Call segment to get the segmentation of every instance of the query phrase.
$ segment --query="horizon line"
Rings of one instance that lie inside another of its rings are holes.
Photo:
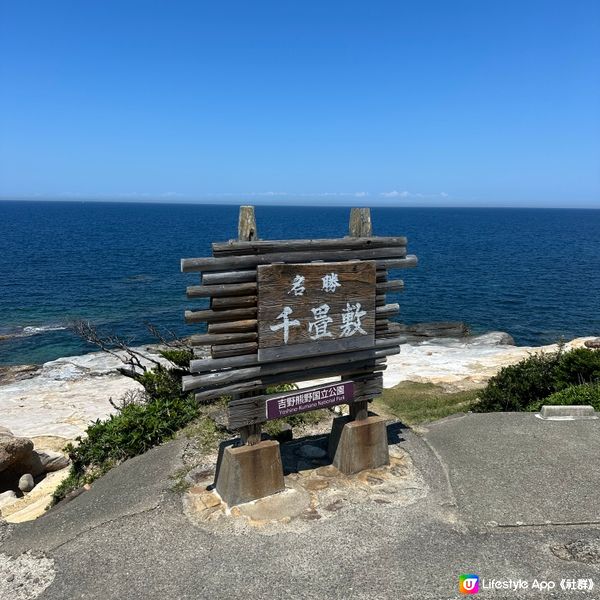
[[[42,202],[126,204],[179,205],[232,206],[251,205],[255,206],[286,207],[316,207],[339,208],[366,207],[371,208],[470,208],[493,209],[529,209],[582,210],[600,210],[600,205],[588,205],[584,202],[574,206],[529,204],[485,204],[474,201],[470,203],[445,204],[418,202],[418,199],[401,203],[383,202],[359,202],[359,200],[366,201],[369,197],[354,198],[348,203],[339,203],[325,204],[321,202],[301,202],[298,198],[288,203],[278,201],[272,202],[265,202],[263,198],[257,201],[256,197],[246,200],[240,193],[240,199],[234,202],[232,198],[222,202],[218,202],[213,199],[175,200],[168,201],[165,197],[127,199],[101,196],[93,197],[40,197],[31,196],[23,197],[0,196],[0,202]]]

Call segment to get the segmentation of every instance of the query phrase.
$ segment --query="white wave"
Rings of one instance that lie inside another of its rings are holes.
[[[51,331],[56,331],[68,329],[64,326],[58,325],[45,325],[43,326],[28,326],[23,328],[21,335],[26,336],[30,336],[39,334]]]

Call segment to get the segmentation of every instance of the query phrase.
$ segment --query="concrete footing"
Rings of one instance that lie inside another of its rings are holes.
[[[283,470],[280,451],[278,442],[271,440],[267,440],[251,446],[247,445],[239,447],[226,447],[223,452],[219,470],[216,477],[216,490],[226,504],[230,507],[280,492],[285,489]]]
[[[350,417],[341,417],[334,419],[329,442],[329,455],[337,469],[347,475],[357,473],[363,470],[376,468],[390,464],[387,440],[387,432],[384,418],[377,416],[371,416],[366,419],[355,421],[350,420]]]

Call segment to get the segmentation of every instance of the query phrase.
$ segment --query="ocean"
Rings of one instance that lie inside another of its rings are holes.
[[[181,204],[4,201],[0,203],[0,364],[40,363],[63,356],[81,354],[95,350],[66,329],[69,320],[83,318],[96,324],[101,332],[118,334],[136,345],[153,342],[145,322],[184,337],[196,331],[197,327],[185,325],[182,314],[187,307],[202,307],[202,301],[185,299],[185,286],[198,283],[198,275],[180,273],[180,258],[210,255],[210,243],[237,237],[237,206]],[[585,335],[600,335],[600,210],[447,208],[372,208],[374,235],[407,235],[410,253],[418,255],[419,267],[397,273],[405,282],[405,292],[389,296],[402,305],[399,320],[406,323],[433,321],[466,321],[474,334],[497,329],[511,333],[518,345],[538,345]],[[349,208],[336,207],[289,207],[259,206],[256,210],[259,236],[264,239],[315,238],[347,235]]]

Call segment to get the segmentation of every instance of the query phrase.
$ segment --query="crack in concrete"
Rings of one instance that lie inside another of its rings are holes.
[[[596,520],[584,520],[580,521],[565,521],[567,522],[552,521],[533,523],[515,522],[517,523],[499,523],[492,521],[485,524],[489,527],[506,528],[508,529],[513,528],[524,528],[547,527],[568,527],[596,525],[600,526],[600,521]]]
[[[75,535],[59,544],[48,549],[48,552],[53,552],[65,545],[88,533],[106,525],[117,522],[124,519],[151,512],[159,508],[161,503],[159,503],[152,507],[131,513],[127,513],[111,519],[107,520],[85,529],[79,532]]]

